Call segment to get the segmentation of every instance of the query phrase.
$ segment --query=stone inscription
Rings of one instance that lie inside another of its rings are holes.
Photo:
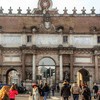
[[[21,44],[21,36],[8,35],[4,35],[1,40],[2,40],[2,44],[6,46],[12,45],[16,45]]]
[[[78,58],[75,58],[75,63],[92,63],[92,62],[91,58],[80,57],[76,57]]]
[[[93,44],[92,39],[92,37],[90,36],[74,36],[73,43],[75,45],[81,45],[82,46],[83,45],[85,46],[88,45],[86,46],[91,45]]]
[[[43,34],[41,35],[36,35],[35,38],[36,45],[43,46],[49,46],[54,45],[52,46],[62,44],[61,36],[59,35],[51,35]]]

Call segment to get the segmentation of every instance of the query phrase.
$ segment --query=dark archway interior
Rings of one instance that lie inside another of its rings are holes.
[[[89,73],[86,69],[82,69],[79,71],[82,75],[83,81],[83,83],[87,83],[89,80]]]

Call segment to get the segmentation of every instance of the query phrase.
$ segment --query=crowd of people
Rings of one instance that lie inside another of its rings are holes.
[[[82,86],[78,86],[77,82],[76,84],[75,82],[73,86],[72,86],[68,83],[70,82],[64,81],[63,85],[61,89],[61,95],[63,99],[64,100],[69,100],[69,99],[72,93],[73,99],[74,100],[79,100],[79,96],[81,96],[81,100],[92,100],[93,95],[94,97],[94,99],[99,100],[100,100],[100,93],[99,88],[95,82],[94,85],[91,91],[90,89],[86,83],[85,82]]]
[[[50,96],[50,90],[52,92],[52,96],[56,95],[55,94],[55,90],[57,90],[57,92],[60,92],[60,89],[59,84],[52,84],[52,86],[49,86],[46,82],[43,86],[43,84],[39,84],[33,83],[32,86],[33,87],[31,93],[30,93],[33,99],[31,100],[40,100],[40,95],[42,98],[42,100],[47,100],[47,97]]]
[[[96,83],[94,83],[94,85],[91,91],[90,89],[86,83],[85,82],[82,86],[78,86],[78,84],[76,82],[72,85],[70,85],[68,81],[64,81],[60,90],[60,86],[58,85],[52,84],[52,86],[49,86],[46,82],[44,86],[42,85],[38,85],[35,83],[34,82],[32,91],[33,99],[34,100],[40,100],[40,96],[43,96],[43,99],[41,100],[47,100],[47,98],[49,95],[49,94],[51,90],[51,95],[54,96],[55,94],[55,89],[60,95],[61,93],[62,100],[70,100],[71,95],[73,98],[73,100],[79,100],[79,97],[81,97],[81,100],[92,100],[92,96],[94,96],[94,99],[99,100],[100,100],[100,96],[99,98],[100,93],[99,89]]]
[[[52,96],[55,96],[55,91],[59,93],[61,95],[62,99],[63,100],[70,100],[71,95],[73,98],[73,100],[79,100],[80,95],[81,96],[81,100],[92,100],[91,97],[94,96],[94,99],[99,100],[100,100],[100,91],[98,86],[95,82],[92,89],[92,92],[90,89],[86,83],[85,83],[81,86],[77,86],[79,85],[75,82],[72,86],[68,81],[64,81],[61,87],[60,88],[59,84],[52,84],[52,86],[49,86],[46,82],[44,85],[42,84],[33,83],[32,86],[32,90],[30,94],[32,96],[32,100],[40,100],[40,97],[42,97],[42,100],[47,100],[48,95],[49,96],[51,90]],[[15,100],[16,95],[18,95],[18,90],[16,84],[12,84],[11,88],[10,86],[3,86],[0,90],[0,100]]]

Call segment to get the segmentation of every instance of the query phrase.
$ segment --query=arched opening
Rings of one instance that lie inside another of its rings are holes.
[[[90,79],[89,80],[90,76],[89,73],[86,69],[82,69],[78,71],[77,74],[77,82],[79,86],[80,84],[80,86],[86,83],[87,85],[89,83]]]
[[[46,58],[43,58],[40,60],[37,73],[36,78],[39,84],[40,83],[41,85],[41,81],[43,84],[46,82],[51,85],[51,84],[55,83],[55,65],[56,65],[54,60],[53,59],[49,57],[44,57]]]
[[[19,84],[20,80],[19,81],[20,77],[19,79],[19,72],[18,74],[17,70],[13,69],[11,69],[7,71],[6,76],[6,83],[9,84],[16,83],[14,84]]]

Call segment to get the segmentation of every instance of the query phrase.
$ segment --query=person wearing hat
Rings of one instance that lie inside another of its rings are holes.
[[[32,86],[33,87],[32,91],[32,95],[33,99],[31,100],[40,100],[40,95],[38,87],[36,83],[33,83]]]

